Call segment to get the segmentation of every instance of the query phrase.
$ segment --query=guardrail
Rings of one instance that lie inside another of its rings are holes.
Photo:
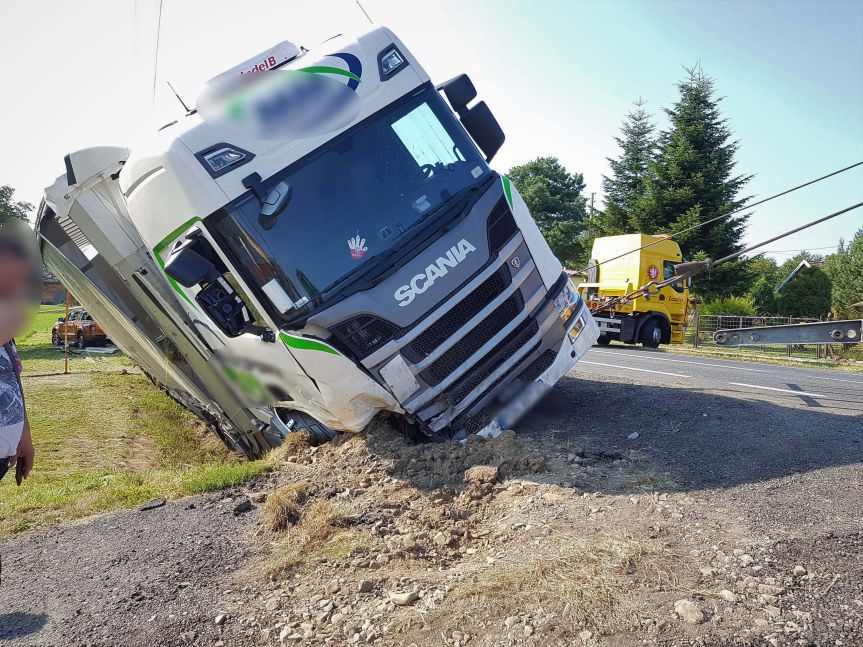
[[[754,327],[783,326],[794,324],[817,322],[821,320],[814,318],[774,317],[727,315],[703,315],[696,312],[690,314],[683,342],[696,348],[724,348],[714,342],[714,332],[723,329],[733,329]],[[773,356],[817,359],[835,359],[848,355],[849,345],[841,344],[770,344],[736,347],[735,352],[760,354]]]

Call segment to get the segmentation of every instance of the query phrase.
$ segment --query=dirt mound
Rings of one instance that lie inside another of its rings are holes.
[[[448,644],[546,644],[580,642],[639,623],[636,600],[627,591],[648,581],[644,564],[654,563],[664,555],[661,544],[651,538],[612,533],[593,525],[604,512],[597,495],[585,493],[575,485],[608,488],[637,463],[618,454],[594,453],[542,445],[508,431],[489,441],[476,436],[461,444],[413,443],[381,423],[359,436],[343,435],[331,443],[314,447],[299,436],[282,450],[284,462],[278,475],[279,487],[269,493],[261,519],[261,536],[272,548],[251,575],[266,581],[256,616],[250,619],[264,642],[315,644],[375,643],[391,645],[425,644],[443,634]],[[589,522],[575,529],[571,522],[574,515]]]

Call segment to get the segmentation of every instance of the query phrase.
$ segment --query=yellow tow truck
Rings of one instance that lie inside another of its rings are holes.
[[[597,238],[594,242],[586,281],[577,287],[591,311],[600,329],[599,345],[607,345],[613,340],[655,348],[662,344],[682,342],[690,304],[688,279],[659,289],[659,293],[613,306],[609,303],[616,298],[632,292],[652,281],[661,281],[675,276],[674,266],[683,261],[679,245],[669,237],[643,234],[629,234]],[[651,246],[629,253],[646,245]]]

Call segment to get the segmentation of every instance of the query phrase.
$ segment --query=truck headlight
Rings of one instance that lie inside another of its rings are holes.
[[[563,288],[554,300],[558,310],[562,323],[566,327],[574,314],[578,311],[581,303],[581,299],[572,284],[568,279]]]

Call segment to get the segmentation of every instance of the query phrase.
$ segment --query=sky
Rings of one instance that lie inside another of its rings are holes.
[[[619,154],[614,139],[633,101],[643,97],[661,129],[668,125],[661,109],[674,103],[685,66],[700,65],[716,82],[723,113],[740,144],[737,173],[754,176],[745,191],[757,200],[863,159],[863,1],[577,1],[446,0],[421,2],[361,0],[373,22],[393,29],[436,82],[467,72],[506,132],[507,141],[491,165],[501,172],[538,156],[556,155],[572,172],[581,172],[598,208],[602,206],[602,175],[609,173],[607,158]],[[127,145],[140,130],[153,129],[183,114],[165,82],[170,81],[191,105],[203,81],[284,39],[311,47],[334,35],[356,33],[370,26],[355,0],[276,1],[180,0],[3,1],[0,11],[0,58],[6,87],[0,113],[0,141],[7,150],[0,158],[0,183],[15,187],[16,198],[38,204],[42,189],[62,172],[65,153],[94,145]],[[863,200],[863,166],[755,209],[744,239],[748,245]],[[767,246],[780,262],[803,248],[826,255],[863,225],[863,208]],[[160,4],[161,27],[156,48]]]

